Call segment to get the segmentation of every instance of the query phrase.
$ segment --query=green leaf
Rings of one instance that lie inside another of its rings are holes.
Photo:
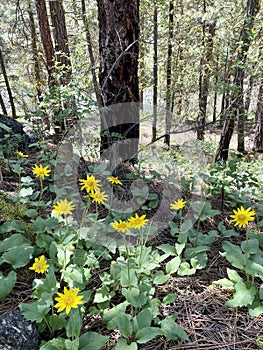
[[[114,295],[115,294],[114,291],[110,291],[105,287],[107,286],[102,286],[104,287],[99,288],[96,293],[94,297],[94,303],[103,303],[103,302],[111,300],[111,299]]]
[[[138,349],[138,345],[134,342],[132,342],[129,346],[127,343],[125,339],[121,338],[121,340],[120,338],[116,344],[115,349],[116,350],[136,350]]]
[[[169,280],[170,276],[171,275],[167,274],[165,275],[163,271],[157,271],[155,275],[154,276],[153,283],[157,285],[161,285],[165,283]]]
[[[7,132],[7,133],[11,133],[12,132],[12,128],[8,127],[8,126],[1,122],[0,123],[0,128]]]
[[[30,187],[28,188],[21,188],[19,194],[19,196],[23,198],[26,197],[27,197],[33,194],[34,190]]]
[[[0,301],[2,301],[12,290],[15,285],[16,281],[16,272],[12,271],[11,270],[7,276],[4,276],[1,271],[0,274]]]
[[[45,304],[45,300],[39,300],[39,301],[28,304],[29,303],[20,303],[19,307],[22,314],[27,320],[34,322],[40,323],[43,319],[45,315],[49,312],[50,308],[50,304],[49,302]]]
[[[130,304],[135,307],[139,307],[145,305],[147,301],[147,300],[146,296],[142,293],[141,292],[138,287],[134,287],[129,289],[123,288],[122,289],[122,293],[123,295]]]
[[[214,282],[214,284],[219,285],[226,288],[232,288],[234,285],[234,283],[228,279],[226,278],[222,278],[224,279],[220,279]]]
[[[83,334],[79,337],[79,350],[98,350],[102,348],[106,343],[109,339],[109,336],[105,336],[101,335],[98,333],[90,331]]]
[[[227,268],[227,274],[229,278],[232,282],[238,282],[242,281],[242,277],[240,277],[238,273],[237,272],[237,271]]]
[[[13,268],[16,269],[24,266],[28,264],[32,256],[34,249],[33,247],[27,244],[24,244],[19,247],[14,248],[9,250],[2,255],[2,260],[12,265]]]
[[[257,290],[254,285],[250,286],[243,282],[244,281],[239,281],[239,282],[235,284],[234,296],[232,300],[227,301],[225,305],[231,307],[240,307],[247,306],[252,304],[255,298],[257,291]]]
[[[128,303],[127,302],[123,302],[112,308],[103,312],[102,317],[103,320],[106,324],[108,329],[113,329],[117,328],[118,322],[118,317],[120,313],[125,313]]]
[[[65,340],[67,339],[61,338],[55,338],[57,339],[53,339],[47,342],[39,348],[41,349],[39,350],[65,350]]]
[[[169,261],[166,265],[166,273],[168,274],[172,274],[176,272],[177,272],[177,271],[179,267],[181,262],[181,258],[178,256]]]
[[[172,255],[176,255],[177,253],[176,249],[174,248],[176,247],[170,244],[163,244],[157,247],[157,248],[161,250],[166,254]]]
[[[161,330],[162,330],[165,337],[169,339],[174,340],[181,339],[188,340],[188,336],[187,334],[182,327],[179,326],[175,321],[175,316],[171,315],[173,316],[168,316],[163,320],[160,322],[161,326]]]
[[[144,309],[140,312],[136,316],[133,321],[133,329],[136,334],[140,329],[141,329],[145,327],[150,327],[153,317],[150,309],[149,308],[145,308],[147,309]]]
[[[126,314],[124,313],[120,313],[117,319],[117,327],[120,332],[121,333],[123,337],[127,338],[132,334],[133,330],[131,322],[131,315]]]
[[[150,341],[156,337],[156,336],[163,335],[163,332],[159,329],[161,328],[153,327],[144,327],[137,332],[136,335],[137,342],[141,344],[146,343]]]
[[[163,303],[167,305],[167,304],[171,304],[172,303],[177,299],[178,295],[179,294],[174,293],[170,293],[163,298]]]
[[[187,262],[182,262],[178,270],[178,275],[183,276],[187,275],[188,276],[195,274],[196,270],[195,268],[191,268],[189,263]]]
[[[24,233],[25,231],[25,225],[22,221],[16,220],[12,220],[14,221],[7,221],[3,224],[0,227],[0,234],[1,234],[13,231],[18,232]]]
[[[30,241],[27,239],[21,234],[12,234],[11,236],[7,238],[0,242],[0,253],[5,252],[9,250],[14,248],[19,247],[24,244],[30,244]]]
[[[252,317],[257,317],[261,315],[262,313],[263,315],[263,303],[260,301],[254,301],[252,305],[248,307],[249,315]]]
[[[81,313],[79,309],[71,309],[67,323],[65,329],[66,329],[66,333],[68,338],[73,337],[78,337],[80,334],[81,329],[82,325],[82,318]]]
[[[225,251],[225,252],[220,255],[225,256],[228,261],[235,267],[239,269],[243,270],[246,264],[246,261],[245,254],[243,254],[241,248],[227,241],[224,241],[222,245],[222,246]]]
[[[56,331],[61,329],[65,326],[66,322],[66,319],[60,315],[47,315],[46,318],[52,330],[52,331]]]
[[[138,284],[138,281],[135,269],[130,269],[130,271],[127,270],[129,269],[124,268],[126,269],[121,270],[121,274],[120,283],[122,287],[126,287],[133,286]]]

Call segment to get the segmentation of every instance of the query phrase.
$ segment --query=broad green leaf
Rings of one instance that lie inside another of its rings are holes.
[[[59,330],[63,328],[67,322],[65,318],[60,315],[46,315],[46,319],[48,322],[53,332],[54,331]]]
[[[257,239],[248,239],[248,253],[251,254],[256,254],[260,251],[259,244],[259,240]],[[241,245],[242,250],[245,254],[246,250],[246,241],[243,241]]]
[[[139,288],[134,287],[129,289],[123,288],[122,289],[122,293],[123,295],[130,304],[135,307],[139,307],[145,305],[147,301],[147,300],[146,296],[142,293],[141,292]]]
[[[25,232],[25,225],[22,221],[16,220],[12,220],[14,221],[7,221],[3,224],[0,227],[0,234],[1,234],[13,231],[23,233]]]
[[[111,299],[114,295],[115,294],[114,291],[110,291],[105,287],[107,286],[102,286],[104,287],[99,288],[95,294],[94,299],[94,303],[103,303],[103,302],[111,300]]]
[[[115,349],[116,350],[137,350],[138,348],[138,347],[137,343],[133,342],[129,345],[127,343],[125,339],[121,338],[121,340],[120,338],[116,344]]]
[[[183,276],[187,275],[188,276],[195,274],[196,270],[196,269],[192,267],[192,269],[189,263],[187,262],[182,262],[178,270],[178,275]]]
[[[177,272],[177,271],[179,267],[181,262],[181,258],[178,256],[169,261],[166,265],[166,273],[168,274],[172,274],[176,272]]]
[[[167,304],[171,304],[172,303],[177,299],[178,295],[179,294],[174,293],[170,293],[163,298],[163,303],[167,305]]]
[[[177,250],[176,252],[175,246],[174,246],[170,244],[163,244],[157,247],[157,248],[161,250],[166,254],[173,255],[177,255]]]
[[[173,316],[167,316],[165,319],[160,322],[161,326],[161,330],[163,331],[165,337],[169,339],[174,340],[181,339],[188,340],[188,336],[187,334],[182,327],[179,326],[175,321],[175,317]]]
[[[102,348],[106,343],[109,339],[109,338],[110,337],[101,335],[98,333],[89,331],[83,334],[79,337],[79,350],[98,350]]]
[[[235,284],[234,296],[233,299],[230,300],[226,302],[226,306],[233,307],[240,307],[247,306],[252,304],[255,298],[257,291],[255,287],[256,286],[247,286],[247,284],[242,281],[241,281]]]
[[[152,314],[149,308],[145,308],[147,309],[144,309],[140,312],[136,316],[133,321],[133,329],[135,333],[139,331],[141,329],[145,327],[150,327],[152,320],[153,319]]]
[[[165,275],[163,271],[157,271],[155,275],[154,276],[153,283],[157,285],[161,285],[165,283],[169,280],[170,276],[169,274]]]
[[[18,247],[9,250],[2,255],[2,259],[6,262],[12,265],[13,268],[16,269],[24,266],[28,264],[32,256],[34,249],[34,248],[26,243]]]
[[[234,282],[238,282],[242,281],[242,277],[240,277],[238,273],[237,272],[237,271],[227,268],[227,274],[230,280]]]
[[[136,335],[137,342],[141,344],[146,343],[150,341],[156,337],[156,336],[163,335],[163,333],[160,328],[154,327],[144,327],[137,332]]]
[[[227,241],[224,241],[222,245],[223,248],[225,252],[221,254],[223,255],[221,256],[225,256],[228,261],[235,267],[242,270],[244,269],[246,262],[245,254],[243,254],[241,248]]]
[[[121,312],[117,318],[117,327],[123,337],[127,338],[132,334],[133,330],[131,320],[131,315],[126,314]]]
[[[224,279],[220,279],[214,282],[214,284],[219,285],[226,288],[232,288],[234,285],[234,283],[228,279],[226,278],[222,278]]]
[[[45,304],[45,301],[36,301],[38,302],[28,303],[20,303],[19,307],[22,314],[27,320],[34,322],[40,323],[43,319],[45,315],[49,312],[50,308],[50,304],[49,302]]]
[[[121,269],[121,274],[120,283],[122,287],[126,287],[133,286],[138,284],[138,281],[135,269],[130,269],[128,272],[128,269],[123,269],[122,271]]]
[[[21,234],[17,233],[18,234],[13,234],[9,237],[0,242],[0,253],[5,252],[11,249],[19,247],[24,244],[26,244],[30,245],[30,241],[27,239]]]
[[[40,347],[40,350],[64,350],[66,349],[65,344],[65,340],[67,339],[61,338],[55,338],[57,339],[53,339],[47,342]]]
[[[128,303],[127,302],[123,302],[114,307],[109,310],[105,310],[102,316],[103,321],[106,323],[108,329],[113,329],[117,328],[118,322],[117,320],[120,313],[125,313]]]
[[[250,306],[248,306],[249,315],[252,317],[257,317],[261,315],[262,313],[263,315],[263,303],[260,301],[254,301],[252,305]]]
[[[71,309],[67,323],[65,329],[66,329],[66,333],[68,338],[73,337],[78,337],[80,334],[81,329],[82,325],[82,318],[81,313],[79,309]]]
[[[26,197],[27,197],[33,194],[34,190],[30,187],[28,188],[24,188],[24,187],[20,189],[19,196],[23,198]]]
[[[16,272],[14,271],[10,271],[7,276],[4,276],[0,271],[0,301],[2,301],[12,290],[15,285],[16,281]]]

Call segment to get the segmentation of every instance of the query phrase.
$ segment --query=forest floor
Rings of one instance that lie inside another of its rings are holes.
[[[177,315],[177,323],[185,329],[189,336],[189,340],[169,341],[162,337],[157,337],[147,344],[139,345],[140,350],[192,350],[196,349],[211,350],[223,349],[228,350],[263,349],[263,316],[253,318],[249,316],[246,308],[230,308],[225,306],[225,302],[231,298],[233,291],[213,285],[213,282],[226,277],[226,269],[230,266],[224,257],[220,255],[222,241],[218,238],[212,245],[208,255],[208,262],[206,268],[197,272],[194,276],[186,277],[174,276],[170,278],[166,284],[156,288],[159,299],[170,293],[178,293],[178,298],[170,305],[166,305],[161,311],[162,316]],[[29,302],[32,290],[32,282],[35,274],[27,269],[22,269],[14,289],[0,305],[0,315],[17,307],[22,302]],[[113,332],[108,330],[98,316],[84,319],[83,331],[94,331],[104,335],[109,335],[113,344],[119,335],[117,331]],[[159,234],[149,244],[156,246],[166,243],[174,244],[175,240],[167,230]],[[4,177],[0,188],[5,191],[16,193],[18,184],[16,177]],[[212,227],[204,227],[208,231],[217,228],[218,223],[231,214],[227,209],[208,224]],[[211,197],[207,199],[212,202],[212,208],[221,210],[221,199]],[[262,336],[262,347],[256,340],[258,336]],[[98,276],[102,272],[97,270]],[[98,285],[94,285],[95,290]]]

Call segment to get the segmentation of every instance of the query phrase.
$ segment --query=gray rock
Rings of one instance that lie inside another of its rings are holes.
[[[18,309],[15,309],[11,311],[0,316],[0,350],[39,350],[39,336],[35,325],[28,321],[23,317]]]

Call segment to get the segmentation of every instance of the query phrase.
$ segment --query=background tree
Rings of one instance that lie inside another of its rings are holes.
[[[98,6],[99,34],[100,70],[99,76],[101,105],[108,106],[120,103],[126,103],[139,102],[138,64],[139,46],[139,0],[117,0],[113,2],[108,0],[97,0]],[[138,145],[136,141],[139,137],[139,112],[136,106],[132,109],[131,105],[126,111],[121,108],[118,113],[113,113],[107,112],[101,119],[101,147],[103,151],[119,139],[119,135],[127,139],[134,140],[130,144],[130,149],[126,148],[126,153],[119,156],[123,159],[136,159]]]

